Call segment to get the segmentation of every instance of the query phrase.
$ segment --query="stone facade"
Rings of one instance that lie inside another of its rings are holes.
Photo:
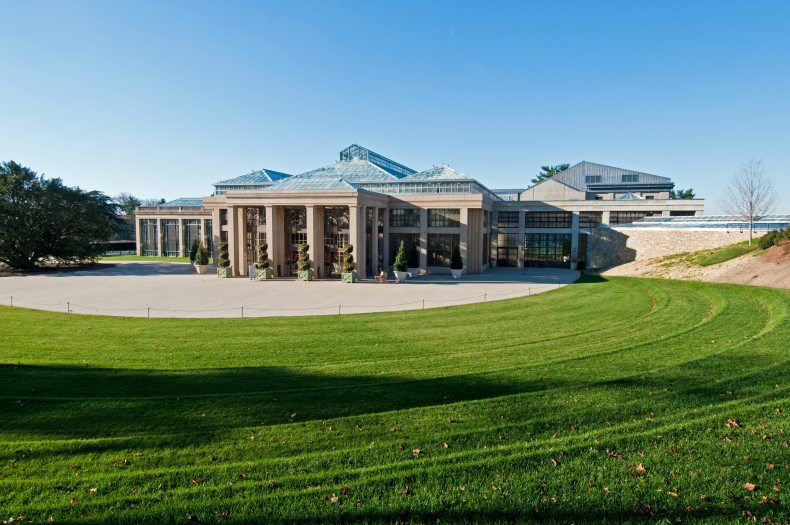
[[[732,230],[728,231],[708,230],[642,230],[627,228],[600,228],[590,232],[588,244],[589,268],[603,268],[638,260],[643,260],[675,254],[715,248],[749,239],[748,231]],[[754,232],[754,238],[761,236],[765,232]]]

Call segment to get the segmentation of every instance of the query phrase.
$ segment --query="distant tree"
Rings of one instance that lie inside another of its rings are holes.
[[[16,269],[29,269],[44,261],[69,262],[94,260],[106,251],[106,243],[118,226],[118,207],[111,198],[99,192],[65,186],[59,178],[49,179],[13,161],[0,163],[0,261]]]
[[[142,201],[136,197],[128,193],[120,193],[115,199],[115,201],[124,215],[128,217],[133,217],[135,210],[138,206],[142,205]]]
[[[563,171],[567,170],[571,166],[567,162],[562,164],[551,166],[541,166],[541,172],[534,178],[531,181],[534,185],[548,179]]]
[[[749,223],[749,244],[752,245],[754,222],[771,210],[776,200],[776,194],[771,180],[763,166],[761,160],[752,158],[741,165],[735,173],[727,190],[724,208],[728,213]]]
[[[162,198],[150,198],[148,199],[143,199],[140,205],[145,206],[156,206],[167,203],[166,199]]]
[[[683,200],[687,200],[694,199],[696,196],[694,190],[691,188],[685,190],[681,189],[677,190],[670,190],[670,199]]]

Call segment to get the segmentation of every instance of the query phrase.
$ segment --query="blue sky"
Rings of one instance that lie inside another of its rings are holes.
[[[315,2],[109,2],[0,0],[0,68],[0,160],[12,159],[68,183],[114,195],[125,190],[141,197],[201,196],[211,192],[211,183],[262,167],[296,173],[334,162],[338,151],[354,141],[419,170],[443,162],[494,187],[524,187],[543,164],[588,160],[672,177],[680,188],[693,187],[715,213],[727,182],[738,165],[750,157],[762,158],[780,193],[779,211],[790,212],[790,2],[588,2],[519,1]]]

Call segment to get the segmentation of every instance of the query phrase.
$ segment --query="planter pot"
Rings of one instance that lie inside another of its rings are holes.
[[[312,281],[313,279],[313,271],[314,270],[311,269],[307,270],[299,270],[298,273],[298,280],[303,281]]]
[[[497,266],[497,262],[495,258],[494,260],[493,258],[489,260],[489,265],[492,269],[493,268]]]
[[[218,267],[217,270],[217,276],[220,278],[230,278],[232,275],[232,269],[229,267]]]
[[[341,275],[341,282],[346,283],[356,283],[357,281],[357,273],[356,271],[352,271],[350,272],[343,272]]]
[[[404,271],[395,271],[393,272],[398,283],[401,283],[405,282],[408,276],[408,272]]]
[[[207,275],[209,266],[208,264],[202,265],[195,264],[194,267],[196,271],[199,275]]]
[[[463,271],[462,269],[450,269],[453,279],[458,280],[461,278]]]
[[[262,269],[255,269],[255,279],[260,281],[261,280],[272,280],[272,272],[271,268],[266,268]]]
[[[417,267],[408,267],[407,271],[409,278],[414,278],[418,277],[420,273],[420,269]]]

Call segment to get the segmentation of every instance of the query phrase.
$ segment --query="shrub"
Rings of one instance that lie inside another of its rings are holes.
[[[195,239],[192,244],[190,250],[189,254],[189,258],[191,263],[195,263],[196,259],[196,255],[198,250],[201,243],[198,239]]]
[[[309,257],[309,246],[306,242],[300,245],[298,259],[298,271],[306,271],[311,269],[311,263]]]
[[[408,254],[408,267],[414,268],[418,268],[420,265],[419,259],[420,259],[419,249],[417,243],[412,243],[409,249]]]
[[[393,270],[397,272],[403,272],[407,271],[408,265],[405,246],[403,241],[401,241],[399,246],[393,266]]]
[[[207,265],[209,261],[209,256],[208,251],[202,243],[198,242],[198,246],[195,252],[194,264],[199,265]]]
[[[220,243],[219,251],[218,266],[222,268],[226,268],[230,266],[230,261],[229,257],[228,244],[227,242]]]
[[[758,239],[758,244],[761,249],[765,250],[778,243],[782,239],[783,235],[781,232],[775,230],[767,233]]]
[[[343,271],[347,273],[353,272],[355,268],[354,258],[352,254],[353,250],[353,244],[347,244],[344,249],[343,266]]]
[[[267,251],[268,247],[268,243],[261,243],[258,248],[258,259],[255,265],[255,269],[267,269],[270,265]]]
[[[463,270],[463,263],[460,252],[460,249],[458,245],[454,245],[452,251],[450,268],[454,270]]]

